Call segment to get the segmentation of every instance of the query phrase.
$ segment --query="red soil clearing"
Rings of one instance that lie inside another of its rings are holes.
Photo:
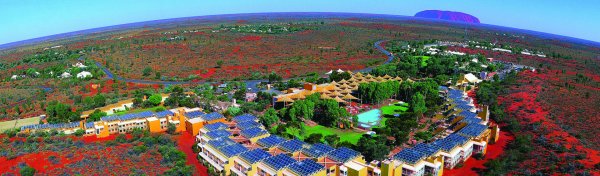
[[[200,175],[204,176],[208,175],[207,169],[205,166],[201,165],[199,160],[197,158],[198,154],[192,151],[192,147],[195,143],[195,137],[190,134],[186,132],[184,132],[180,135],[179,135],[177,140],[178,142],[178,148],[186,154],[186,160],[187,160],[186,164],[194,166],[196,169],[196,173],[195,171],[194,175]]]
[[[444,175],[454,176],[477,175],[477,171],[485,169],[485,167],[483,164],[491,160],[499,157],[504,151],[506,146],[510,141],[514,140],[514,136],[509,132],[501,131],[499,140],[494,144],[488,145],[485,157],[483,160],[478,160],[472,157],[465,162],[463,167],[450,170],[446,169],[443,170]]]

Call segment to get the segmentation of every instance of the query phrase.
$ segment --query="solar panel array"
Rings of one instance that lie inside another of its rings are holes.
[[[143,112],[135,113],[120,115],[106,116],[101,118],[102,121],[113,121],[117,120],[124,121],[135,119],[139,119],[144,118],[151,117],[155,115],[152,111],[145,111]]]
[[[419,143],[421,144],[417,144],[413,149],[420,153],[422,153],[427,157],[432,155],[438,152],[441,148],[439,146],[423,143]]]
[[[85,126],[85,128],[94,128],[94,122],[88,122],[84,124]]]
[[[214,131],[211,131],[206,133],[206,137],[207,136],[212,139],[215,139],[224,137],[228,137],[232,134],[231,133],[225,130],[218,130]]]
[[[208,142],[208,145],[212,146],[212,147],[217,149],[220,148],[230,145],[236,144],[236,142],[228,138],[220,138],[216,139],[210,140]]]
[[[303,149],[303,152],[309,156],[312,157],[319,158],[325,156],[330,152],[336,149],[328,145],[320,143],[316,143],[309,147]]]
[[[156,112],[155,115],[156,113],[156,117],[163,118],[161,117],[174,116],[174,113],[173,112],[169,110],[165,110],[165,111]]]
[[[308,176],[318,172],[326,168],[323,165],[319,164],[312,160],[308,159],[302,161],[294,163],[288,166],[289,169],[293,172],[299,175]]]
[[[228,127],[227,125],[221,122],[218,122],[216,123],[204,125],[206,126],[202,127],[208,131],[213,131],[227,129]]]
[[[454,133],[452,134],[451,134],[445,138],[437,140],[432,143],[432,145],[436,145],[446,152],[450,152],[454,147],[465,144],[466,143],[468,139],[462,136],[455,133]]]
[[[281,154],[265,159],[263,162],[272,168],[277,171],[282,169],[296,162],[296,160],[285,154]]]
[[[236,126],[237,127],[242,130],[248,129],[256,127],[260,127],[263,126],[259,123],[254,121],[247,121],[245,122],[237,123]]]
[[[287,140],[283,138],[276,135],[270,135],[270,136],[263,138],[260,139],[256,142],[263,147],[268,148],[270,148],[278,145],[286,141]]]
[[[394,155],[394,159],[400,160],[411,164],[415,164],[418,161],[425,158],[426,157],[425,154],[421,153],[416,150],[412,148],[407,148]]]
[[[230,145],[222,147],[223,148],[217,149],[219,150],[226,156],[229,158],[235,156],[239,155],[241,153],[248,151],[248,149],[242,145],[237,143]]]
[[[186,111],[185,116],[190,119],[197,118],[198,118],[205,114],[204,112],[198,111],[190,111],[192,112],[187,112]]]
[[[306,143],[301,141],[297,139],[293,139],[288,141],[287,141],[280,144],[279,147],[283,150],[287,152],[295,152],[301,150]]]
[[[80,122],[70,122],[72,123],[67,123],[49,124],[42,124],[26,125],[21,127],[21,130],[25,130],[29,129],[33,130],[42,129],[65,129],[76,128],[80,126]]]
[[[210,121],[222,118],[223,118],[225,117],[221,114],[217,112],[212,112],[212,113],[201,115],[202,118],[207,121]]]
[[[355,158],[360,155],[360,153],[351,149],[345,147],[341,147],[333,151],[331,151],[328,155],[328,157],[338,162],[344,163],[350,160]]]
[[[263,129],[258,127],[254,127],[254,128],[247,129],[245,130],[241,130],[240,133],[243,136],[247,138],[251,138],[263,135],[268,133],[269,132]]]
[[[460,130],[459,129],[458,134],[462,135],[466,137],[476,137],[482,134],[487,128],[487,126],[485,125],[480,124],[476,123],[472,123],[464,127]]]
[[[261,149],[254,149],[240,154],[240,158],[241,158],[250,164],[253,164],[257,162],[272,156],[272,155],[265,151]]]
[[[242,114],[244,115],[240,115],[235,117],[234,116],[232,120],[238,123],[242,122],[251,121],[256,121],[258,118],[255,116],[251,114]]]

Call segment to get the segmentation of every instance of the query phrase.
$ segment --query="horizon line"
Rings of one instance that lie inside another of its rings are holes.
[[[483,23],[480,20],[480,23],[466,23],[464,22],[447,20],[431,18],[427,18],[411,16],[394,14],[363,13],[353,12],[254,12],[250,13],[242,13],[220,14],[205,15],[193,16],[179,17],[173,18],[166,18],[151,20],[117,24],[113,25],[98,27],[84,29],[60,33],[44,36],[26,39],[5,43],[0,44],[0,51],[19,47],[23,46],[28,45],[27,43],[19,44],[25,42],[34,42],[30,44],[35,44],[43,42],[52,42],[43,39],[45,38],[70,34],[77,35],[77,33],[83,33],[94,30],[98,30],[103,28],[107,28],[116,27],[124,25],[132,25],[140,23],[156,22],[168,20],[174,20],[190,18],[207,17],[213,17],[233,15],[249,15],[272,14],[285,14],[304,13],[327,14],[344,14],[367,15],[394,16],[398,17],[419,18],[417,19],[432,20],[438,22],[443,22],[460,24],[481,25],[485,26],[486,25],[494,27],[501,27],[505,28],[521,30],[529,32],[533,32],[552,35],[556,37],[560,37],[574,39],[579,40],[583,43],[579,43],[581,44],[587,45],[582,41],[594,43],[596,47],[600,46],[600,41],[596,41],[592,40],[551,33],[520,28]],[[99,32],[108,32],[106,31],[101,31]],[[40,41],[33,41],[35,40],[42,40]],[[541,38],[543,37],[537,36]]]

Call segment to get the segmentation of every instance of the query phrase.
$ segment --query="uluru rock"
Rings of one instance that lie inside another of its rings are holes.
[[[415,14],[415,17],[438,19],[451,21],[455,21],[469,23],[480,23],[479,19],[476,17],[465,13],[459,12],[448,11],[432,10],[424,10],[426,11],[422,11]]]

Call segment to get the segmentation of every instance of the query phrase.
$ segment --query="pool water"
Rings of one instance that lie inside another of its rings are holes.
[[[361,127],[368,128],[372,128],[370,127],[375,126],[379,125],[381,118],[381,111],[378,109],[373,109],[359,114],[357,115],[359,124]]]

